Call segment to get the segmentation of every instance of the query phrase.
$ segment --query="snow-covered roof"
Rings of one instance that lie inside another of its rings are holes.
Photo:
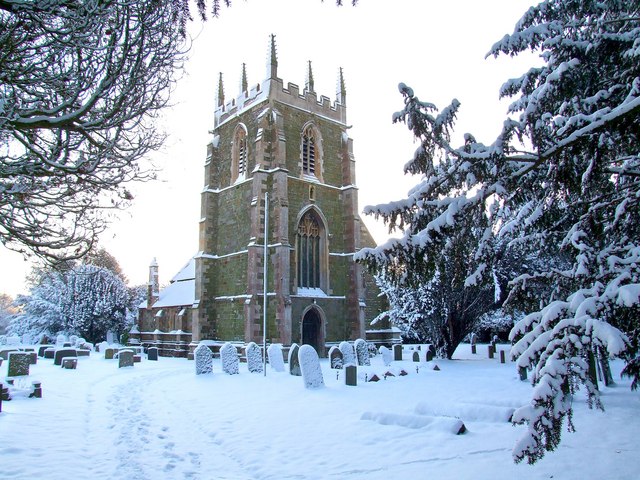
[[[171,283],[186,280],[195,279],[195,259],[192,257],[187,263],[171,280]]]
[[[191,279],[189,280],[177,281],[170,284],[160,292],[159,300],[154,303],[153,307],[155,308],[192,305],[195,299],[195,279]]]

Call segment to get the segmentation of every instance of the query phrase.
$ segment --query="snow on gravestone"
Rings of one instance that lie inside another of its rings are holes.
[[[343,358],[342,353],[337,346],[332,346],[329,351],[330,365],[332,369],[343,369]]]
[[[262,373],[263,369],[262,354],[261,349],[255,342],[251,342],[246,346],[246,351],[247,365],[249,372],[254,373]]]
[[[213,355],[211,351],[208,346],[204,344],[200,344],[194,351],[195,369],[196,367],[196,375],[213,373]]]
[[[288,356],[289,370],[289,374],[296,376],[301,376],[301,371],[299,361],[298,353],[300,347],[295,343],[293,343],[290,348]]]
[[[237,351],[235,346],[228,342],[227,342],[220,348],[220,354],[223,372],[224,372],[230,375],[237,374],[239,373],[239,361]]]
[[[364,339],[358,338],[354,343],[355,351],[357,359],[357,364],[360,366],[370,366],[370,361],[368,347],[367,343]]]
[[[385,366],[389,366],[393,360],[393,356],[392,352],[388,348],[384,346],[380,346],[379,351],[382,357],[383,363]]]
[[[134,367],[134,352],[131,350],[120,350],[118,354],[118,368],[130,367]]]
[[[357,365],[355,354],[353,347],[348,341],[343,341],[339,344],[339,348],[343,356],[343,366],[350,365]]]
[[[299,349],[297,357],[299,362],[305,388],[314,389],[324,387],[324,383],[318,355],[314,348],[310,345],[302,345]]]
[[[271,368],[277,372],[284,372],[285,370],[282,348],[281,344],[272,344],[267,348],[267,352],[269,363]]]

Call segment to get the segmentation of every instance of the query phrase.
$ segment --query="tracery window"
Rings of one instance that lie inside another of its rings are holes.
[[[297,235],[297,255],[298,263],[297,267],[298,287],[305,288],[320,288],[321,266],[321,228],[314,214],[310,211],[304,215],[299,224]]]

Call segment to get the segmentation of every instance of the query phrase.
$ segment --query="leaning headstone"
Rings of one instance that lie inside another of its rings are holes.
[[[332,369],[343,369],[343,357],[342,353],[338,347],[332,346],[329,351],[330,365]]]
[[[118,354],[118,368],[129,367],[134,367],[134,352],[130,350],[120,350]]]
[[[30,354],[23,352],[11,352],[9,355],[7,375],[9,377],[24,376],[29,375],[30,359]]]
[[[339,348],[342,354],[343,358],[343,366],[350,365],[357,365],[357,361],[353,347],[348,341],[343,341],[339,344]]]
[[[284,372],[285,370],[282,348],[281,344],[271,344],[267,349],[268,360],[271,368],[277,372]]]
[[[383,363],[385,366],[389,366],[391,363],[393,359],[393,355],[391,351],[391,350],[384,346],[380,346],[379,351],[382,357]]]
[[[112,348],[106,348],[104,351],[105,355],[105,359],[109,359],[107,360],[113,359],[116,351],[116,349]]]
[[[194,356],[196,372],[196,375],[205,374],[209,374],[213,372],[213,354],[208,346],[204,344],[199,344],[194,351]]]
[[[357,360],[357,364],[360,366],[369,366],[371,365],[369,356],[369,352],[367,342],[363,339],[359,338],[354,342],[354,346]]]
[[[76,349],[72,348],[60,348],[62,349],[58,349],[55,351],[54,360],[54,365],[61,366],[62,362],[62,358],[67,357],[77,357],[77,354]]]
[[[220,349],[220,355],[222,366],[223,372],[224,372],[230,375],[237,374],[239,373],[239,361],[237,351],[235,346],[228,342],[226,342]]]
[[[357,367],[353,365],[349,365],[345,367],[345,385],[350,386],[357,386]]]
[[[157,361],[158,359],[158,348],[156,347],[149,347],[147,353],[147,358],[148,360]]]
[[[324,387],[324,383],[318,355],[315,349],[310,345],[302,345],[299,350],[297,355],[305,388],[314,389]]]
[[[394,361],[402,361],[402,345],[400,344],[394,344],[393,347],[393,357]]]
[[[301,370],[299,360],[299,345],[293,343],[290,348],[288,357],[289,369],[289,374],[296,376],[301,376]]]
[[[246,351],[247,365],[249,372],[254,373],[263,373],[263,365],[262,352],[260,347],[254,342],[250,342],[246,347]]]

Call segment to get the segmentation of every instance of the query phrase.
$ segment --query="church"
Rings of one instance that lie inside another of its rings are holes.
[[[292,83],[285,85],[279,77],[275,37],[270,37],[266,80],[249,87],[244,64],[239,95],[228,99],[220,73],[212,136],[206,148],[198,252],[164,290],[159,289],[157,264],[151,263],[148,299],[141,305],[138,324],[130,334],[130,342],[158,346],[163,356],[189,356],[197,344],[206,341],[215,348],[228,341],[243,345],[249,342],[262,343],[264,310],[266,306],[266,337],[268,343],[279,343],[286,347],[294,343],[312,345],[321,356],[326,356],[329,347],[342,341],[363,338],[378,344],[391,343],[396,332],[387,325],[369,324],[386,307],[371,275],[353,259],[354,253],[364,247],[376,246],[359,213],[352,139],[348,135],[346,90],[342,69],[339,70],[335,102],[315,92],[311,62],[306,66],[307,76],[304,88]]]

